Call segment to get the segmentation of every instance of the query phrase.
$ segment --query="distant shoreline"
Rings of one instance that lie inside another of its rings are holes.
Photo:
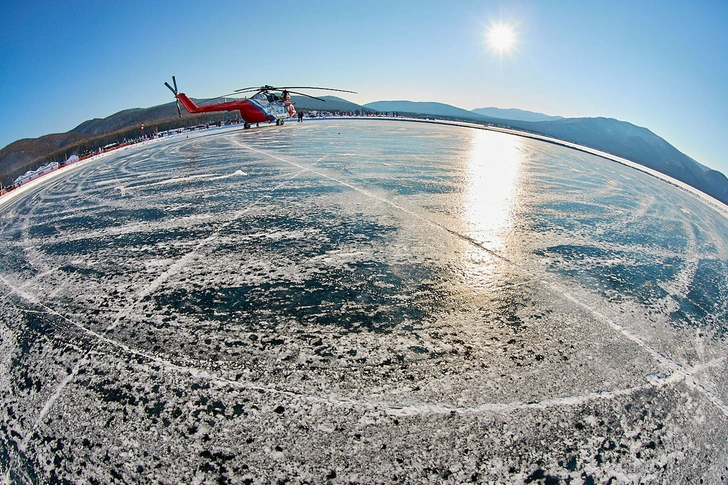
[[[598,150],[559,139],[524,131],[461,121],[399,117],[373,116],[329,116],[318,118],[307,118],[308,122],[344,120],[389,121],[427,123],[491,131],[542,141],[596,156],[628,167],[654,177],[679,189],[697,198],[728,218],[728,205],[697,189],[665,174],[629,160]],[[46,182],[70,171],[100,159],[116,151],[102,153],[63,167],[25,183],[21,186],[0,196],[0,207],[41,183]],[[165,138],[159,138],[122,148],[126,150],[140,147]]]

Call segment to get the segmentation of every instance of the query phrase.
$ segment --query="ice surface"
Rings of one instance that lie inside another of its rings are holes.
[[[0,206],[0,389],[0,475],[10,482],[135,483],[511,483],[687,482],[719,483],[728,480],[728,391],[726,349],[728,310],[728,220],[702,201],[651,176],[591,155],[507,134],[435,124],[351,120],[314,122],[253,130],[225,129],[168,139],[109,156],[37,186]]]

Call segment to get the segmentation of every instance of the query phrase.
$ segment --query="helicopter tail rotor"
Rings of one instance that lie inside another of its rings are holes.
[[[175,98],[176,105],[179,117],[181,118],[181,111],[179,101],[177,97],[178,93],[178,89],[176,81],[175,76],[172,76],[172,80],[174,85],[174,89],[169,83],[165,82],[164,81],[165,86],[174,94]]]

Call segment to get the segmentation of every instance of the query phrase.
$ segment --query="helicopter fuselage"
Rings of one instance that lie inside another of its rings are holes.
[[[180,93],[175,95],[189,113],[217,112],[222,111],[239,112],[242,120],[247,124],[274,121],[279,124],[284,120],[295,116],[296,112],[289,95],[280,96],[267,92],[260,92],[249,98],[200,106],[194,103],[186,94]]]

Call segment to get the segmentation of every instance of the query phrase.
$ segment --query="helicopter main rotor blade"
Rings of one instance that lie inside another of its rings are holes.
[[[303,96],[314,99],[324,102],[327,102],[325,101],[327,100],[304,93],[293,91],[286,91],[289,93]]]
[[[323,90],[343,92],[357,94],[357,93],[353,91],[333,88],[321,87],[317,87],[303,86],[305,87],[297,86],[294,86],[290,87],[282,87],[276,88],[276,90],[280,90],[301,89],[310,89]]]
[[[269,91],[278,91],[294,89],[307,89],[324,90],[342,92],[357,94],[357,93],[353,91],[333,88],[321,87],[301,86],[273,87],[275,86],[265,85],[267,86],[255,87],[251,87],[235,90],[236,93],[258,91],[258,92]]]

